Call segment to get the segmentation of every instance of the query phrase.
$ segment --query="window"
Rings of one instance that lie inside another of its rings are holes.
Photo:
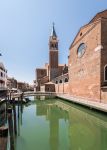
[[[80,36],[82,36],[82,32],[81,31]]]
[[[65,78],[65,82],[68,82],[68,80],[69,79]]]
[[[85,52],[86,48],[86,47],[85,43],[81,43],[78,48],[77,53],[78,57],[82,57]]]
[[[1,71],[1,77],[3,77],[3,73]]]
[[[104,81],[107,81],[107,64],[104,68]]]
[[[62,80],[60,80],[59,83],[62,83]]]
[[[48,91],[50,91],[50,88],[47,88]]]
[[[58,81],[56,81],[56,84],[58,84]]]

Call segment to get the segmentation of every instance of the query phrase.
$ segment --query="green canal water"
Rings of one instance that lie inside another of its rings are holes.
[[[31,97],[32,102],[31,103],[27,105],[22,107],[21,110],[18,121],[18,135],[16,139],[15,144],[16,150],[107,150],[107,116],[104,114],[99,113],[67,102],[57,99],[52,99],[42,100],[38,99],[35,97]]]

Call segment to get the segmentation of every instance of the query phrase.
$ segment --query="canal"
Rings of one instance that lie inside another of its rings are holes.
[[[68,102],[57,99],[45,99],[47,100],[40,99],[42,100],[35,98],[37,97],[30,97],[31,101],[31,102],[26,105],[20,106],[21,107],[16,106],[17,130],[17,135],[14,139],[15,150],[107,150],[107,116],[104,114],[73,104],[72,104]],[[9,143],[8,145],[8,150],[9,148]]]

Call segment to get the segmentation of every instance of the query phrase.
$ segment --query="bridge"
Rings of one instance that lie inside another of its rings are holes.
[[[40,92],[26,92],[22,93],[24,94],[24,97],[29,96],[56,96],[56,92],[44,92],[38,91]]]
[[[15,98],[19,97],[23,96],[22,97],[35,96],[54,96],[55,97],[57,95],[56,92],[44,92],[38,91],[40,92],[28,91],[30,92],[25,92],[15,93],[11,93],[11,96]]]

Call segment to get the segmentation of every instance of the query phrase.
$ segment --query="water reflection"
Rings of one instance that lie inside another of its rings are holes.
[[[34,149],[41,150],[92,150],[106,150],[107,148],[107,141],[106,143],[107,135],[107,119],[106,115],[86,109],[82,107],[75,105],[56,99],[51,99],[45,100],[43,97],[38,99],[38,97],[32,97],[32,102],[26,105],[12,105],[13,112],[13,116],[10,120],[13,118],[13,135],[15,142],[15,149],[18,150],[36,150]],[[9,131],[11,130],[10,128]]]
[[[68,103],[63,102],[59,100],[54,101],[52,100],[50,101],[46,101],[42,102],[40,101],[36,101],[37,112],[36,113],[37,116],[45,115],[48,121],[49,121],[50,137],[49,142],[50,140],[50,149],[52,150],[56,150],[60,148],[59,137],[60,137],[59,132],[60,127],[61,129],[61,124],[59,124],[60,120],[68,120],[68,126],[66,122],[66,126],[68,127],[67,132],[68,134],[67,136],[60,134],[63,136],[65,136],[65,138],[68,138],[69,143],[67,147],[71,150],[71,149],[76,150],[91,150],[89,149],[98,150],[102,150],[107,148],[107,141],[106,143],[107,135],[107,117],[103,115],[100,114],[100,115],[96,113],[89,110],[83,109],[81,111],[80,107],[76,108],[71,105]],[[63,141],[62,141],[62,142],[66,143]]]
[[[60,108],[56,107],[55,102],[55,100],[50,100],[52,101],[48,100],[50,101],[46,101],[40,102],[42,101],[36,101],[36,115],[39,116],[44,116],[42,115],[46,116],[47,121],[49,121],[49,130],[50,134],[49,136],[50,150],[58,150],[59,148],[59,120],[61,119],[65,119],[65,121],[68,117],[68,114],[65,112],[60,110]]]
[[[107,148],[107,141],[106,143],[107,135],[107,117],[100,114],[100,115],[96,113],[89,110],[83,109],[83,107],[81,111],[80,107],[75,108],[75,107],[70,106],[70,105],[60,101],[58,101],[54,104],[60,108],[68,112],[69,124],[68,130],[69,136],[69,144],[70,150],[72,149],[75,150],[91,150],[89,149],[96,150],[106,150]]]
[[[6,104],[2,104],[1,106],[0,104],[0,127],[6,124]]]

